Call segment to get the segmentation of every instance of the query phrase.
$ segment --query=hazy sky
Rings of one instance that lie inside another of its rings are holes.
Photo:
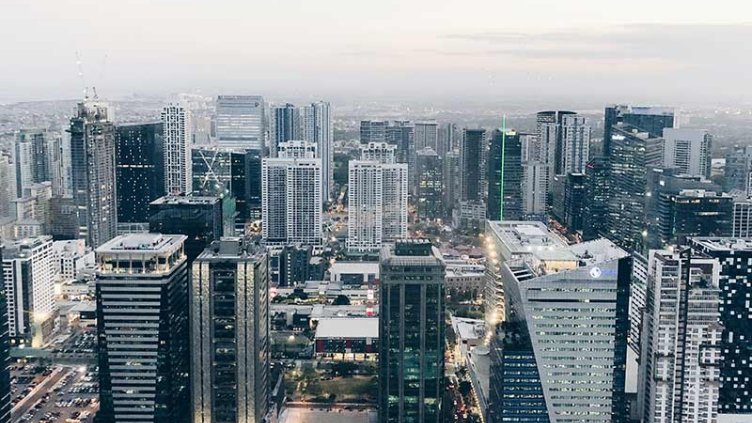
[[[752,4],[745,0],[515,0],[97,0],[0,0],[0,100],[79,98],[82,86],[76,64],[77,51],[82,60],[86,85],[96,85],[101,96],[116,97],[133,93],[162,95],[196,88],[211,95],[218,92],[257,93],[273,97],[294,96],[373,98],[556,98],[666,101],[711,99],[748,102],[752,91]]]

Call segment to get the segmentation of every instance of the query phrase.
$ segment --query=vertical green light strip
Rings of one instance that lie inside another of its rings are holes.
[[[502,127],[501,166],[500,196],[500,220],[504,220],[504,177],[505,155],[506,131],[506,115],[503,115],[502,120]]]

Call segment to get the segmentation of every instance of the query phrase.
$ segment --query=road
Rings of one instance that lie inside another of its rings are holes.
[[[40,383],[26,396],[20,401],[16,405],[11,411],[12,418],[16,419],[27,413],[34,405],[34,404],[53,388],[57,382],[64,377],[67,373],[71,371],[69,368],[59,368],[54,370],[51,374]]]

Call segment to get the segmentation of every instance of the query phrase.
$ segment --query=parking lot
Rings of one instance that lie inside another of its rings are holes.
[[[93,421],[93,416],[98,408],[98,397],[97,376],[95,371],[84,366],[79,367],[56,365],[46,367],[33,364],[13,366],[11,374],[13,380],[12,389],[13,406],[12,413],[12,421],[22,423],[29,422],[40,423],[63,422],[74,422],[89,423]]]

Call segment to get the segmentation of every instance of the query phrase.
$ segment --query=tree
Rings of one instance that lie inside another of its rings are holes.
[[[332,304],[335,305],[350,305],[350,300],[347,296],[339,294],[335,299],[334,299]]]

